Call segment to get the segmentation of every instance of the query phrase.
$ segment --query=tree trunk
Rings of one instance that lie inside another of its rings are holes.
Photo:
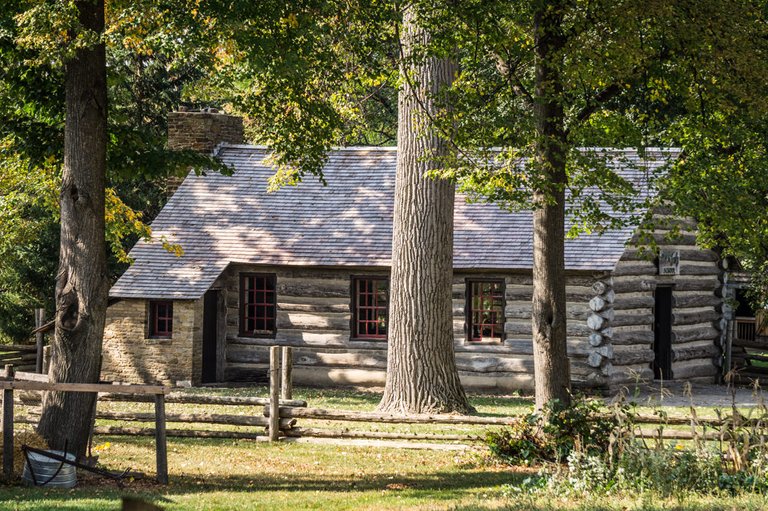
[[[401,65],[402,86],[399,95],[398,151],[394,213],[389,319],[387,378],[385,392],[378,410],[400,413],[455,412],[465,413],[470,409],[456,369],[453,340],[452,293],[453,220],[454,185],[446,180],[426,178],[425,173],[441,164],[440,157],[447,153],[446,141],[439,133],[432,120],[437,108],[435,99],[440,90],[451,83],[457,66],[447,58],[427,57],[415,63],[411,56],[415,46],[423,47],[429,40],[429,34],[418,26],[412,7],[405,9],[403,22],[402,39],[404,59]]]
[[[56,279],[55,331],[49,375],[51,382],[98,382],[101,364],[101,348],[106,312],[108,285],[106,273],[105,218],[105,185],[107,126],[107,99],[105,47],[101,44],[91,48],[80,50],[66,66],[66,113],[64,159],[60,200],[61,212],[61,237],[59,267]],[[49,392],[44,394],[43,409],[38,430],[52,448],[61,449],[67,443],[67,450],[80,456],[84,455],[92,423],[96,394]],[[85,28],[101,34],[104,28],[104,0],[76,1],[80,21]]]
[[[532,320],[533,334],[536,408],[540,410],[549,402],[557,399],[562,406],[570,405],[570,371],[566,340],[566,302],[564,253],[565,231],[564,222],[566,174],[565,166],[566,152],[565,116],[562,104],[563,89],[560,74],[561,54],[565,41],[562,31],[563,6],[558,2],[544,2],[534,18],[536,60],[535,69],[536,164],[544,185],[534,193],[533,235],[534,239]]]

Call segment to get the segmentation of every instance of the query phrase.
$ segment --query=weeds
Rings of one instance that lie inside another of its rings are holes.
[[[540,491],[606,493],[621,491],[643,492],[652,491],[663,496],[692,492],[701,494],[726,493],[768,493],[768,409],[756,386],[757,406],[745,416],[737,409],[733,398],[730,413],[716,411],[717,419],[701,419],[691,404],[689,418],[690,430],[686,430],[679,419],[673,421],[662,408],[655,408],[653,416],[639,416],[634,403],[628,404],[625,396],[610,406],[594,400],[575,399],[572,408],[547,410],[544,414],[527,416],[512,428],[487,435],[487,441],[492,453],[509,463],[543,464],[541,475],[517,487],[516,492]],[[656,423],[655,431],[640,430],[639,424]]]

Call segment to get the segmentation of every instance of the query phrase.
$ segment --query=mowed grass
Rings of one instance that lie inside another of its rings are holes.
[[[102,465],[113,470],[130,469],[148,474],[147,480],[128,481],[122,490],[112,482],[89,477],[73,490],[61,490],[0,486],[0,510],[117,510],[121,495],[137,496],[169,510],[311,509],[334,510],[362,509],[377,510],[412,509],[490,510],[499,509],[541,511],[559,509],[593,511],[663,510],[749,510],[768,509],[765,497],[755,495],[721,497],[686,495],[663,499],[653,495],[565,495],[555,491],[532,495],[512,492],[508,487],[536,474],[535,469],[507,466],[491,461],[483,444],[463,452],[356,446],[341,441],[335,444],[282,442],[273,444],[252,440],[168,438],[170,485],[164,487],[151,482],[155,469],[154,441],[149,437],[101,436],[94,439]],[[381,396],[374,392],[298,388],[294,398],[307,400],[310,407],[367,411],[373,411]],[[495,416],[522,415],[533,408],[529,397],[473,395],[470,399],[480,415]],[[168,413],[213,413],[260,414],[260,407],[189,405],[168,404]],[[386,425],[299,420],[298,426],[361,430],[370,429],[410,431],[414,426]],[[191,389],[186,392],[225,395],[266,396],[264,388]],[[471,431],[482,434],[488,427],[420,425],[416,429],[426,432]],[[151,411],[151,404],[104,403],[110,410]],[[200,429],[214,429],[223,427],[207,424],[194,426]],[[192,426],[168,424],[172,429]]]

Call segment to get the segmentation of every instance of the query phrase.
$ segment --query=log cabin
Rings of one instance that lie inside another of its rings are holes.
[[[107,380],[185,385],[261,380],[267,370],[269,345],[293,346],[295,382],[320,385],[382,385],[385,378],[387,347],[387,311],[396,149],[383,147],[342,148],[331,152],[324,170],[327,186],[311,180],[267,194],[267,180],[273,173],[265,148],[241,144],[237,120],[215,112],[177,112],[169,119],[169,145],[212,151],[235,171],[232,176],[190,173],[152,224],[154,238],[181,246],[180,256],[166,250],[160,241],[139,241],[130,254],[136,261],[112,287],[105,331],[102,377]],[[723,334],[723,273],[717,252],[696,247],[694,222],[673,217],[670,209],[659,205],[645,213],[657,226],[650,234],[658,245],[651,256],[639,247],[637,224],[567,239],[565,252],[569,357],[573,384],[595,390],[614,389],[641,379],[716,380],[721,366]],[[457,193],[455,215],[453,297],[455,357],[465,387],[506,392],[533,387],[531,311],[532,283],[532,212],[508,212],[492,204],[472,202]],[[648,176],[679,155],[677,150],[601,150],[618,173],[635,183],[640,195],[654,192],[647,185]]]

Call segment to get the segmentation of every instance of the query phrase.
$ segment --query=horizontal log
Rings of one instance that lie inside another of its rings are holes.
[[[218,438],[241,439],[251,439],[255,440],[263,438],[268,434],[264,432],[252,432],[213,430],[166,429],[166,436],[170,437],[191,438]],[[155,428],[149,428],[125,427],[113,426],[94,426],[93,433],[97,435],[138,436],[155,436]]]
[[[628,275],[636,276],[645,275],[652,276],[657,274],[658,272],[656,265],[651,262],[644,262],[640,261],[634,262],[630,262],[620,261],[617,265],[613,275],[618,276],[630,276]]]
[[[298,348],[294,350],[294,365],[316,365],[332,367],[373,367],[386,368],[386,344],[382,342],[379,350],[357,349],[353,346],[342,350],[314,349],[306,349]],[[227,361],[236,364],[269,364],[269,352],[267,347],[237,347],[231,346],[227,351]]]
[[[511,358],[499,356],[492,356],[472,355],[464,353],[456,355],[456,363],[457,369],[461,371],[486,373],[487,372],[526,372],[533,371],[533,359],[529,357],[522,358],[518,357]]]
[[[662,430],[645,428],[636,431],[635,436],[640,438],[651,439],[660,438],[664,440],[691,440],[695,439],[710,440],[720,440],[720,435],[716,432],[693,432],[689,430],[663,429]]]
[[[628,276],[626,277],[615,277],[613,286],[616,294],[652,291],[658,283],[670,284],[674,284],[674,291],[702,291],[713,292],[722,285],[716,277],[704,276],[691,276],[685,277],[681,276],[663,279],[658,277],[650,278],[644,278]]]
[[[702,327],[676,328],[673,329],[673,338],[675,343],[684,343],[702,340],[713,340],[720,337],[720,332],[710,325]]]
[[[632,345],[636,344],[641,345],[648,345],[654,341],[654,332],[650,330],[637,330],[633,331],[615,331],[613,335],[612,342],[615,345]]]
[[[714,307],[722,303],[723,299],[712,294],[681,295],[673,292],[673,306],[677,308],[698,307]]]
[[[326,312],[345,313],[350,313],[350,303],[349,298],[315,298],[315,300],[328,300],[330,303],[315,303],[309,302],[310,297],[286,297],[280,296],[277,303],[278,311],[293,312],[322,313]],[[342,299],[345,303],[333,303]]]
[[[381,439],[413,440],[446,441],[475,442],[481,442],[485,439],[483,435],[439,434],[413,433],[405,433],[366,431],[330,430],[326,429],[306,428],[295,428],[285,432],[285,436],[289,437],[340,438]]]
[[[36,345],[24,345],[4,344],[0,344],[0,353],[11,352],[13,351],[25,353],[36,353],[37,349],[36,350]]]
[[[289,329],[312,330],[343,330],[349,328],[350,320],[350,313],[332,313],[328,312],[322,313],[313,313],[289,312],[277,311],[277,321],[278,329],[284,328]]]
[[[713,310],[705,310],[707,311],[681,312],[676,311],[672,314],[673,318],[672,324],[675,326],[686,325],[693,325],[712,322],[721,319],[721,314]]]
[[[679,248],[680,261],[713,262],[717,262],[719,257],[715,251],[703,249],[691,249]],[[630,248],[628,248],[622,256],[621,261],[653,261],[657,255],[651,251],[646,251]]]
[[[532,326],[530,321],[525,321],[518,320],[514,321],[507,321],[505,324],[505,333],[509,335],[519,335],[532,336]],[[574,336],[583,337],[587,337],[592,331],[585,323],[572,321],[567,323],[566,330],[569,337]]]
[[[680,276],[691,275],[712,275],[719,276],[722,272],[715,263],[700,263],[690,262],[690,263],[682,261],[680,265]]]
[[[639,309],[650,310],[655,304],[654,297],[650,294],[643,296],[626,297],[621,295],[618,295],[613,304],[613,309],[616,311],[632,310]]]
[[[299,279],[284,279],[277,279],[277,295],[319,297],[341,298],[350,296],[351,288],[350,280],[334,279],[319,279],[315,278]]]
[[[171,387],[152,385],[123,385],[101,384],[71,383],[51,383],[35,381],[0,381],[0,389],[30,390],[45,391],[56,391],[73,392],[94,393],[105,392],[126,394],[147,395],[165,394]]]
[[[630,350],[632,351],[615,349],[612,360],[613,366],[618,366],[635,365],[648,363],[653,361],[655,357],[652,350],[648,349]]]
[[[614,326],[633,326],[652,325],[654,321],[654,316],[651,314],[637,314],[617,313],[611,323]]]
[[[304,350],[298,349],[294,351],[294,365],[301,365],[335,367],[380,368],[385,369],[387,365],[386,358],[386,350],[375,350],[338,351],[330,352]]]
[[[673,378],[683,380],[697,378],[714,378],[717,374],[719,370],[710,359],[710,361],[687,361],[682,363],[698,362],[698,365],[692,366],[680,366],[679,363],[673,369]]]
[[[49,382],[48,374],[43,374],[31,372],[17,371],[14,374],[14,379],[17,380],[35,381],[44,382]],[[4,373],[4,370],[0,372],[0,373]]]
[[[244,426],[265,427],[269,426],[269,421],[267,417],[259,416],[250,416],[227,414],[193,413],[179,414],[169,414],[166,414],[166,422],[194,423],[219,424],[237,426]],[[96,416],[97,419],[101,419],[121,421],[146,422],[155,422],[155,413],[120,412],[98,410]],[[296,423],[296,419],[284,419],[280,418],[280,429],[291,429]]]
[[[435,414],[413,414],[405,415],[386,413],[345,411],[314,408],[297,408],[280,406],[279,411],[281,418],[297,418],[359,422],[386,423],[419,424],[452,424],[475,425],[513,425],[517,419],[513,417],[491,417]],[[269,416],[268,406],[264,411],[265,416]]]
[[[720,355],[720,349],[713,344],[708,345],[685,347],[673,347],[673,361],[681,361],[697,359],[707,359],[711,360],[714,356]]]
[[[221,396],[194,394],[172,392],[165,396],[165,403],[184,404],[193,404],[230,405],[243,406],[247,405],[262,406],[268,406],[270,401],[268,398],[254,397]],[[108,393],[99,395],[99,400],[106,401],[122,401],[153,402],[153,398],[138,396],[134,398],[121,394],[113,394]],[[307,402],[303,400],[284,400],[280,399],[280,406],[303,407],[307,407]]]

